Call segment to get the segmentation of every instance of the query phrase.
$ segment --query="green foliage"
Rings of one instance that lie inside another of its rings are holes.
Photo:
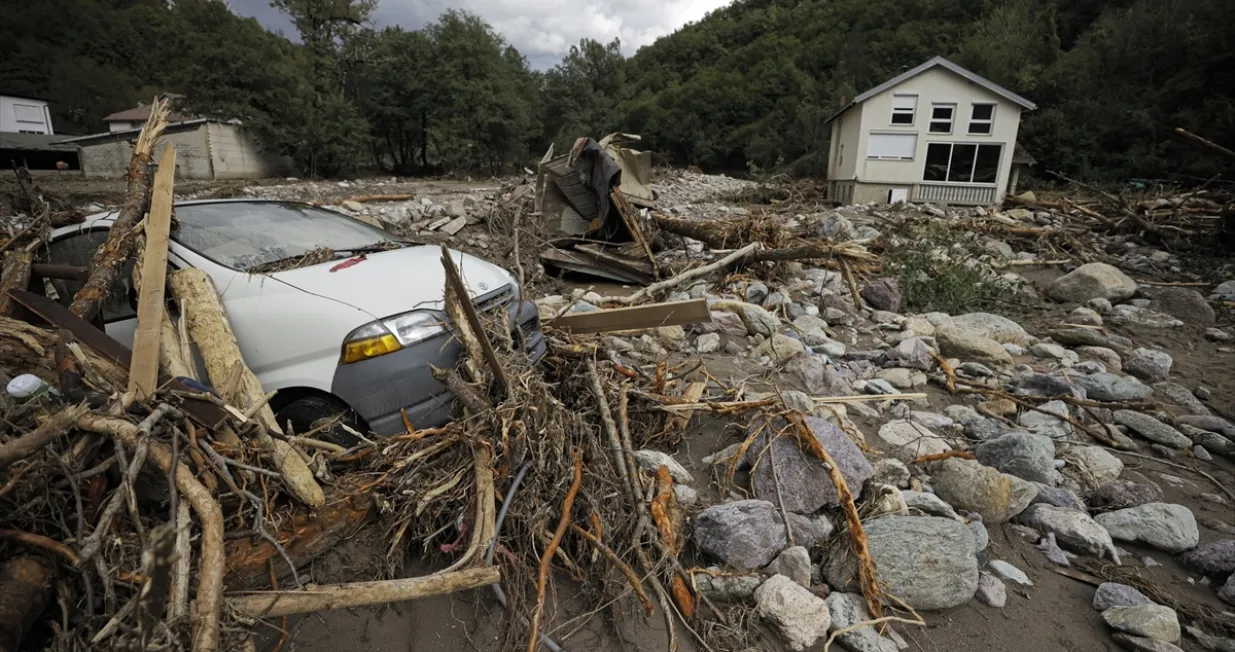
[[[889,238],[883,257],[884,269],[897,276],[906,311],[921,313],[936,311],[952,314],[961,314],[994,307],[1001,302],[1007,304],[1016,291],[1016,287],[993,272],[990,267],[979,259],[984,253],[972,232],[949,228],[941,221],[914,225]]]

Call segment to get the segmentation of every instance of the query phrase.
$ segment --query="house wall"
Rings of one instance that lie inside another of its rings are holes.
[[[176,177],[182,179],[209,179],[213,177],[208,145],[206,138],[207,124],[198,124],[187,128],[167,130],[155,150],[155,161],[161,160],[163,144],[172,144],[177,148]],[[127,172],[137,134],[97,142],[81,144],[80,155],[83,174],[88,177],[113,177],[122,176]]]
[[[882,196],[867,200],[886,201],[886,187],[904,187],[922,182],[928,144],[932,142],[999,144],[1003,145],[996,185],[995,202],[1001,201],[1009,180],[1011,160],[1017,136],[1022,107],[941,67],[935,67],[878,94],[846,112],[837,121],[848,118],[852,115],[860,116],[855,173],[854,178],[871,186],[855,193],[854,202],[860,202],[859,196],[875,195],[883,187]],[[865,157],[871,131],[895,133],[918,133],[915,155],[913,161],[872,159]],[[991,135],[971,135],[967,134],[971,105],[975,103],[994,102],[997,106]],[[928,133],[931,107],[934,102],[957,103],[951,135]],[[891,125],[893,95],[915,93],[918,97],[914,125]]]
[[[46,102],[34,99],[10,96],[0,96],[0,132],[15,133],[25,132],[54,135],[49,109]]]
[[[859,158],[865,153],[859,150],[861,130],[861,113],[856,110],[850,110],[843,113],[832,122],[832,128],[828,178],[835,180],[850,180],[856,177]]]
[[[209,123],[207,127],[211,160],[216,179],[260,178],[283,175],[288,168],[287,162],[284,158],[262,150],[252,135],[239,125],[216,123]]]

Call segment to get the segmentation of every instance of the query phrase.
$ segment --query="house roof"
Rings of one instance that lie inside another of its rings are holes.
[[[991,92],[1021,106],[1027,110],[1033,110],[1037,108],[1036,104],[1025,98],[1002,87],[989,80],[950,61],[941,56],[937,56],[924,63],[858,95],[828,119],[828,123],[834,120],[850,108],[865,101],[922,73],[937,67],[942,67]]]
[[[143,130],[139,127],[113,132],[104,132],[60,140],[61,144],[70,143],[84,146],[92,144],[96,141],[101,141],[115,140],[138,134]],[[209,123],[239,125],[243,123],[237,119],[227,120],[208,118],[194,118],[177,122],[170,122],[166,130],[171,131],[191,127],[195,128],[199,125]]]
[[[54,151],[76,151],[76,146],[61,144],[65,137],[61,135],[16,133],[2,132],[0,136],[0,149],[13,150]]]

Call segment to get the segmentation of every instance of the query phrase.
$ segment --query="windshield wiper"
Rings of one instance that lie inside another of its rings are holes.
[[[364,246],[351,248],[333,249],[334,253],[343,253],[356,255],[381,252],[401,248],[409,245],[408,243],[396,241],[385,240],[373,244]]]

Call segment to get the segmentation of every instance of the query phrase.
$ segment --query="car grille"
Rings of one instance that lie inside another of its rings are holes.
[[[512,286],[508,284],[497,289],[486,293],[478,297],[474,302],[478,312],[487,312],[501,307],[508,303],[514,297],[514,291]]]

